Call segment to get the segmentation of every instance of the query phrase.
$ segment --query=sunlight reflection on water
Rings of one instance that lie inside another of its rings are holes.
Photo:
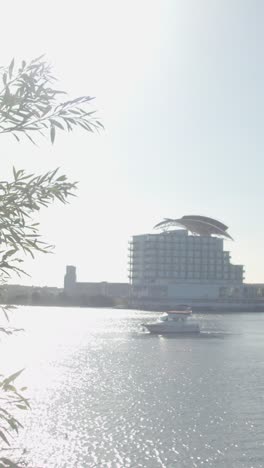
[[[6,371],[26,367],[21,383],[28,385],[33,410],[24,417],[25,429],[20,436],[20,446],[28,449],[27,457],[33,467],[65,468],[78,467],[199,467],[204,465],[214,467],[261,467],[264,456],[263,426],[264,346],[263,334],[264,315],[253,314],[199,316],[205,339],[194,337],[175,338],[152,336],[142,331],[141,324],[156,317],[154,313],[116,310],[22,308],[13,314],[14,323],[25,328],[24,332],[1,343],[5,358],[3,363]]]

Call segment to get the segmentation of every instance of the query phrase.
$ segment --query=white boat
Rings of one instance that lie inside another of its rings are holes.
[[[181,333],[185,334],[192,333],[200,333],[200,328],[199,323],[192,318],[192,311],[188,308],[187,310],[181,311],[182,310],[169,311],[165,314],[159,318],[158,322],[143,325],[146,329],[152,333],[162,334],[167,333]]]

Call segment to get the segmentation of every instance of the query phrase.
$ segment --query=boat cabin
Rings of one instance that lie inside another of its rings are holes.
[[[190,310],[180,311],[169,311],[163,316],[161,318],[162,321],[184,321],[189,317],[192,315],[192,311],[189,309]]]

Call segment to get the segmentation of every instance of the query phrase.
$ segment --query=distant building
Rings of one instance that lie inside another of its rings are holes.
[[[74,291],[76,284],[76,267],[71,265],[67,266],[66,267],[66,273],[64,279],[64,290],[70,293]]]
[[[129,244],[129,283],[89,282],[76,282],[76,266],[67,266],[64,281],[64,298],[67,303],[82,305],[98,305],[105,304],[113,306],[123,304],[133,308],[141,308],[161,310],[174,307],[180,304],[187,304],[192,306],[194,310],[208,311],[213,310],[242,311],[264,310],[264,284],[244,284],[244,265],[236,265],[231,262],[230,252],[224,248],[224,239],[233,240],[226,225],[214,219],[202,216],[188,215],[178,219],[167,218],[154,227],[163,230],[157,233],[137,235],[133,236]]]
[[[123,283],[99,282],[77,282],[76,271],[76,267],[70,265],[66,267],[66,273],[64,279],[64,292],[70,296],[77,296],[85,298],[93,297],[98,296],[102,296],[110,298],[129,298],[129,293],[130,287],[129,283]]]
[[[0,285],[0,303],[3,304],[30,305],[64,305],[61,302],[62,289],[55,287],[49,287],[27,286],[11,284]]]
[[[227,231],[227,226],[210,218],[198,216],[187,216],[177,220],[167,219],[156,226],[168,230],[158,233],[133,236],[129,246],[129,276],[131,284],[133,299],[143,304],[160,303],[173,304],[197,301],[212,301],[232,297],[243,297],[244,266],[231,264],[230,251],[224,250],[224,238],[231,238]],[[185,228],[180,230],[168,229],[175,226]]]

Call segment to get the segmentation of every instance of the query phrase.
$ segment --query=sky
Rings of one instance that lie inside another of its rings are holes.
[[[1,65],[8,65],[12,58],[29,60],[45,53],[59,81],[57,85],[73,98],[84,94],[96,97],[93,105],[106,129],[99,134],[80,132],[58,134],[54,147],[43,139],[37,148],[28,142],[18,143],[9,136],[1,136],[1,178],[10,176],[12,166],[39,173],[58,167],[72,180],[79,180],[78,197],[66,206],[56,204],[40,214],[41,232],[48,242],[57,245],[54,254],[38,256],[34,262],[27,257],[24,264],[31,277],[12,282],[62,287],[66,263],[76,265],[79,281],[127,281],[127,252],[129,237],[153,231],[153,226],[165,217],[178,218],[186,214],[200,214],[216,218],[228,225],[235,242],[225,242],[225,249],[231,251],[232,263],[245,265],[247,282],[264,282],[264,220],[263,213],[264,140],[264,105],[263,24],[264,6],[262,0],[109,0],[66,2],[18,0],[1,5]]]

